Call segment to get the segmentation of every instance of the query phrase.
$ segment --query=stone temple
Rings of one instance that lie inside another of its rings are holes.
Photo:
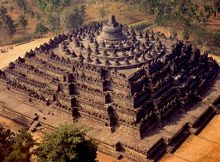
[[[116,157],[120,159],[124,157],[134,161],[156,161],[166,152],[173,152],[190,133],[198,133],[201,129],[218,111],[220,99],[219,94],[220,87],[218,83],[219,69],[217,62],[205,54],[201,54],[199,49],[189,43],[185,43],[181,41],[174,41],[168,38],[163,33],[155,33],[151,31],[138,31],[125,25],[120,25],[113,15],[107,23],[94,23],[87,25],[81,27],[68,34],[59,35],[34,50],[27,52],[24,58],[19,57],[15,62],[9,64],[7,68],[0,72],[0,76],[2,84],[4,83],[8,90],[12,89],[25,95],[29,102],[37,101],[52,109],[57,109],[71,116],[79,125],[88,128],[87,136],[96,140],[99,145],[99,151]],[[207,93],[212,95],[213,105],[206,101]]]

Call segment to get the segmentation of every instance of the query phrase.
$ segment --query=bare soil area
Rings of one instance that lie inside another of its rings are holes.
[[[0,49],[5,49],[8,51],[5,53],[0,53],[0,69],[1,69],[5,67],[11,62],[16,60],[19,56],[22,57],[25,55],[25,52],[35,48],[48,41],[51,38],[40,38],[42,39],[37,39],[27,43],[19,45],[13,45],[13,49],[9,49],[9,46],[4,46],[0,47]],[[10,47],[12,47],[11,44]]]
[[[20,128],[21,130],[22,126],[8,119],[4,118],[0,116],[0,126],[2,126],[6,129],[10,129],[15,132],[17,132]]]

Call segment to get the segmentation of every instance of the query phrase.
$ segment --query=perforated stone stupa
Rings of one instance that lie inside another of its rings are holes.
[[[127,38],[122,31],[122,26],[116,22],[115,16],[112,16],[110,20],[108,22],[103,28],[101,33],[97,38],[97,39],[99,42],[104,41],[112,42],[123,41],[127,40]]]
[[[66,35],[59,35],[34,50],[27,52],[24,58],[19,58],[8,66],[4,71],[0,71],[0,76],[1,80],[9,89],[13,89],[25,95],[30,101],[37,100],[49,107],[57,109],[73,116],[77,121],[77,125],[88,127],[89,129],[87,136],[96,140],[99,144],[99,150],[103,152],[120,158],[124,156],[135,161],[141,161],[156,160],[166,152],[171,152],[194,130],[200,129],[201,125],[207,121],[218,109],[206,105],[203,109],[195,105],[204,101],[204,95],[211,87],[216,85],[215,79],[219,74],[219,67],[216,61],[204,54],[201,54],[199,49],[190,44],[179,41],[174,42],[161,33],[155,33],[151,31],[138,31],[134,29],[118,23],[113,15],[110,20],[106,24],[100,23],[95,23],[81,27]]]

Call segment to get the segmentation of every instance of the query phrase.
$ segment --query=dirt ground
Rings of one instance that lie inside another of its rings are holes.
[[[0,116],[0,126],[2,126],[6,129],[10,129],[15,132],[19,132],[17,131],[19,130],[23,127],[21,125],[14,122],[6,118]],[[39,141],[41,140],[43,135],[41,133],[37,132],[36,132],[32,134],[34,139],[38,141]]]
[[[9,51],[5,53],[0,53],[0,69],[4,68],[5,67],[10,63],[8,62],[15,61],[20,55],[20,57],[24,56],[25,52],[31,50],[29,49],[34,49],[44,43],[48,41],[51,38],[40,38],[42,39],[37,39],[31,42],[26,43],[21,45],[13,45],[13,49],[9,49],[8,50],[9,46],[6,46],[0,47],[0,49],[6,49]]]
[[[216,60],[218,61],[216,62],[220,62],[220,57],[215,55],[209,55],[212,57]]]
[[[0,126],[2,126],[6,129],[10,129],[15,132],[17,132],[20,128],[21,130],[22,126],[8,119],[4,118],[0,116]]]

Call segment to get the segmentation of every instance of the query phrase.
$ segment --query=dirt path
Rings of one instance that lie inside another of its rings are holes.
[[[220,56],[212,55],[210,53],[210,56],[216,60],[216,61],[220,63]]]
[[[7,66],[9,62],[14,61],[20,56],[24,56],[25,52],[31,50],[29,49],[34,49],[42,44],[46,42],[49,42],[47,41],[51,38],[40,38],[42,39],[37,39],[28,43],[27,43],[20,45],[15,45],[14,44],[13,49],[9,49],[8,52],[4,53],[0,53],[0,69],[1,69]],[[0,47],[0,49],[7,48],[7,46],[3,46],[5,47]]]

